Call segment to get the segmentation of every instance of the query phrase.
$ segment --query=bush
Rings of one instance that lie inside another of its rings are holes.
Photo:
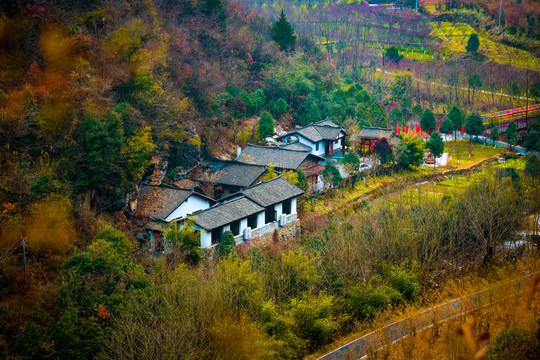
[[[235,241],[233,233],[231,231],[227,231],[222,234],[220,242],[216,248],[216,251],[219,256],[227,256],[232,250],[236,245],[236,241]]]
[[[349,172],[352,173],[358,171],[360,164],[360,160],[358,156],[355,152],[349,152],[344,155],[343,162]]]
[[[504,360],[508,359],[519,360],[537,359],[540,358],[540,351],[538,341],[535,337],[531,336],[528,332],[520,328],[504,329],[496,338],[489,350],[489,359],[494,360]]]
[[[413,301],[417,298],[419,291],[420,287],[417,275],[412,271],[407,270],[404,266],[396,267],[395,265],[390,267],[386,267],[385,272],[385,277],[389,284],[402,295],[403,299],[409,301]]]
[[[369,283],[364,289],[358,287],[351,289],[349,296],[353,311],[353,316],[358,319],[371,319],[378,313],[388,308],[393,303],[401,298],[399,292],[389,286],[383,285],[376,287]]]

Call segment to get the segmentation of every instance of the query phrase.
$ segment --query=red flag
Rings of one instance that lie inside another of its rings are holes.
[[[373,150],[373,143],[370,143],[370,152],[374,151]]]

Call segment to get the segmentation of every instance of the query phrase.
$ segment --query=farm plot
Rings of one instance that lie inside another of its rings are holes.
[[[529,53],[525,51],[497,43],[491,40],[485,31],[478,34],[480,41],[480,45],[479,52],[483,54],[497,63],[506,64],[521,68],[528,68],[534,70],[540,69],[540,61]],[[453,24],[449,22],[434,22],[431,35],[435,38],[442,40],[441,47],[443,51],[441,59],[448,59],[454,53],[465,53],[467,42],[471,34],[477,33],[472,27],[466,24]]]

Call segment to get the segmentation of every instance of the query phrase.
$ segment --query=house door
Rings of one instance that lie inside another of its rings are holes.
[[[325,142],[325,156],[328,156],[330,153],[330,147],[331,143],[329,142]]]

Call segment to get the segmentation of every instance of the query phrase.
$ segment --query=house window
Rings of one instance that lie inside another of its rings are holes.
[[[277,217],[277,212],[275,211],[275,207],[276,206],[272,205],[265,210],[265,223],[267,224],[276,221]]]
[[[253,229],[257,228],[258,224],[258,214],[251,215],[253,216],[248,217],[248,228],[249,226],[252,230]]]
[[[291,199],[287,199],[289,200],[284,201],[282,207],[282,213],[287,215],[290,214],[291,214],[291,204],[292,200]]]
[[[319,142],[318,142],[314,145],[316,145],[315,148],[317,152],[319,149]]]
[[[235,237],[236,236],[239,235],[240,231],[240,222],[239,220],[232,223],[231,223],[230,227],[231,231]]]
[[[211,241],[212,245],[214,245],[218,244],[221,240],[222,231],[222,227],[218,227],[220,228],[213,229],[211,232]]]

